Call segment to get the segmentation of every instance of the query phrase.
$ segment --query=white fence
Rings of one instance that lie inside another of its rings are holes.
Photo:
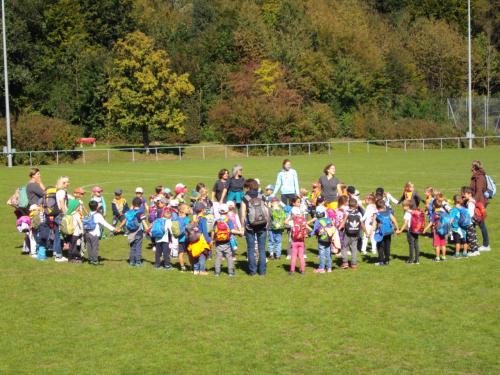
[[[377,140],[338,140],[327,142],[319,142],[233,145],[183,145],[151,147],[147,149],[138,147],[112,148],[84,148],[72,150],[30,151],[18,151],[13,154],[14,163],[18,165],[36,165],[53,163],[57,164],[69,162],[78,164],[97,163],[130,162],[173,160],[195,160],[241,158],[256,156],[262,157],[341,153],[364,152],[415,151],[454,149],[468,148],[468,138],[462,137],[450,137],[448,138],[428,138]],[[500,136],[474,137],[474,148],[485,148],[489,146],[500,146]]]

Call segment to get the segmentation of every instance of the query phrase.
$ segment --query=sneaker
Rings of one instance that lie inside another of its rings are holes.
[[[60,257],[56,257],[54,258],[55,262],[60,263],[68,262],[68,259],[66,257],[62,256]]]
[[[214,273],[215,278],[216,277],[219,277],[220,275],[220,273],[216,273],[218,272]]]
[[[358,265],[356,264],[352,264],[351,267],[351,269],[358,269]]]
[[[418,265],[420,264],[419,260],[415,260],[413,263],[413,264]]]
[[[365,256],[366,254],[367,256],[367,252],[365,251],[361,251],[361,254]]]
[[[339,268],[343,269],[347,269],[349,268],[349,264],[347,263],[342,263],[341,267]]]
[[[454,259],[461,259],[462,257],[461,258],[460,253],[455,253],[454,255]]]
[[[289,276],[293,276],[294,274],[294,272],[290,271],[288,274]]]
[[[193,275],[199,275],[200,273],[200,271],[195,271],[197,270],[193,271]]]
[[[315,273],[325,273],[325,270],[323,269],[318,268],[313,271]]]
[[[29,257],[36,258],[39,256],[35,253],[29,255],[31,256]]]
[[[175,268],[170,265],[166,266],[164,266],[164,270],[166,271],[170,271],[175,270],[173,269]]]
[[[289,260],[291,259],[291,255],[287,255],[286,259]]]
[[[182,266],[180,269],[181,272],[186,272],[187,270],[186,266]]]
[[[491,251],[491,247],[489,246],[480,246],[478,250],[481,252],[486,252]]]
[[[304,255],[304,259],[307,259],[307,255],[305,253]]]
[[[435,262],[440,262],[440,258],[438,257],[436,257],[432,260]]]
[[[206,271],[199,271],[199,275],[202,276],[206,276],[210,274]]]
[[[476,257],[474,256],[479,256],[480,254],[480,252],[478,251],[474,251],[476,252],[471,252],[470,251],[469,256]]]
[[[376,249],[372,249],[371,252],[373,254],[377,254],[377,253]]]
[[[446,261],[447,260],[445,256],[442,256],[440,257],[441,261]]]
[[[300,275],[303,276],[305,275],[305,271],[300,271]]]
[[[231,273],[229,273],[228,276],[231,277],[235,277],[235,273],[233,272]]]
[[[469,253],[467,252],[463,252],[462,257],[469,257]]]
[[[135,261],[135,266],[138,267],[142,267],[143,265],[142,261],[137,261],[136,263]]]
[[[407,259],[405,263],[408,264],[413,264],[413,260],[412,259],[408,259],[408,261]]]
[[[373,264],[376,266],[383,266],[387,265],[383,262],[377,262]]]
[[[331,273],[332,272],[332,268],[328,268],[327,271],[327,273]]]

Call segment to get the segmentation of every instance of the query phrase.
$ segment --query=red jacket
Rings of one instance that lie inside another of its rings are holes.
[[[476,201],[483,203],[486,207],[487,201],[483,193],[487,191],[487,183],[484,170],[481,169],[474,172],[471,178],[470,186],[473,192],[473,196]]]

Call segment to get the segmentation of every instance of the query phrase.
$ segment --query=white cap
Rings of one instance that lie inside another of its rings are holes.
[[[301,211],[299,207],[293,207],[291,211],[292,215],[296,216],[300,216],[301,215]]]
[[[170,200],[169,205],[171,207],[177,207],[179,205],[179,201],[175,199],[171,199],[173,200]]]
[[[32,211],[37,210],[39,206],[35,204],[33,204],[29,207],[29,211]]]
[[[219,207],[219,213],[227,213],[229,210],[228,205],[226,204],[221,204]]]
[[[135,190],[136,193],[144,193],[143,188],[141,187],[137,187]]]
[[[260,179],[256,178],[254,180],[256,181],[259,186],[260,186]]]

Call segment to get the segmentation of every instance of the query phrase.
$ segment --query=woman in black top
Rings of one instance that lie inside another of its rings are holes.
[[[227,188],[222,197],[227,197],[226,201],[231,201],[235,202],[237,208],[240,209],[242,200],[244,195],[244,186],[245,180],[242,175],[243,171],[243,167],[240,165],[235,165],[232,171],[231,176],[228,181]]]
[[[225,202],[225,192],[227,191],[229,172],[227,169],[221,169],[218,174],[218,179],[213,186],[211,198],[213,206],[213,211],[215,216],[218,217],[219,213],[219,206]]]
[[[335,175],[336,169],[333,164],[329,164],[323,169],[324,175],[319,178],[319,183],[321,187],[321,196],[324,198],[327,208],[336,209],[336,206],[338,194],[338,186],[340,182]]]
[[[26,187],[26,192],[28,197],[29,205],[30,206],[35,204],[39,204],[40,200],[44,197],[45,193],[45,187],[42,181],[41,176],[40,170],[37,168],[31,168],[29,175],[30,180]]]

